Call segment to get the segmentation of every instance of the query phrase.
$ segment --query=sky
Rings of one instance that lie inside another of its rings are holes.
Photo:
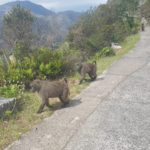
[[[100,4],[106,3],[107,0],[29,0],[34,3],[39,4],[47,8],[48,9],[58,12],[59,11],[71,10],[78,11],[85,11],[91,7],[94,7],[99,5]],[[0,5],[4,4],[8,2],[12,2],[17,0],[0,0]],[[19,0],[21,1],[23,0]]]

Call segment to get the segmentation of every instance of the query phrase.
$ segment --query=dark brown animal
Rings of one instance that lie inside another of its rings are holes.
[[[80,85],[85,78],[86,74],[88,74],[91,79],[91,80],[95,80],[97,78],[97,74],[96,73],[97,70],[96,67],[97,69],[96,65],[96,61],[93,61],[93,63],[85,63],[81,64],[80,68],[79,69],[79,73],[81,74]]]
[[[142,23],[141,26],[141,30],[144,31],[145,29],[144,23]]]
[[[30,83],[31,91],[34,92],[38,92],[38,93],[42,100],[42,103],[39,108],[37,112],[37,113],[41,113],[45,105],[49,107],[50,107],[49,102],[49,98],[53,98],[58,97],[63,104],[67,104],[69,103],[69,99],[68,97],[69,93],[69,89],[67,81],[67,79],[65,79],[61,81],[55,81],[49,82],[51,81],[46,81],[35,79],[37,80],[32,81],[31,85]]]

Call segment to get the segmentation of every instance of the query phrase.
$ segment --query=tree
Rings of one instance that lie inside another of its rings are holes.
[[[32,29],[33,27],[33,23],[35,19],[35,18],[31,13],[30,11],[24,8],[19,5],[13,7],[11,11],[7,14],[4,17],[4,21],[3,19],[4,25],[4,37],[10,48],[14,50],[13,52],[18,56],[21,57],[28,54],[30,50],[32,41],[34,36],[33,35]]]
[[[150,24],[150,0],[147,0],[141,7],[141,16],[144,17]]]
[[[96,53],[95,52],[99,51],[105,47],[109,47],[110,46],[112,42],[120,42],[124,40],[127,36],[138,31],[138,23],[137,12],[139,4],[139,0],[109,0],[107,4],[105,4],[101,5],[96,8],[90,10],[84,14],[81,18],[70,30],[68,36],[68,43],[69,41],[71,47],[75,47],[77,49],[84,51],[90,55],[88,56],[90,56]]]

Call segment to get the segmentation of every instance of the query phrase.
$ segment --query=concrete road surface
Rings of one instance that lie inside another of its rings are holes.
[[[15,142],[5,150],[150,150],[150,30],[148,27],[145,32],[141,33],[141,40],[137,44],[134,49],[117,62],[113,64],[107,72],[101,76],[98,77],[97,81],[91,83],[89,87],[86,89],[72,101],[70,107],[58,110],[51,117],[47,118],[40,124],[36,126],[29,132],[21,137],[21,139]]]

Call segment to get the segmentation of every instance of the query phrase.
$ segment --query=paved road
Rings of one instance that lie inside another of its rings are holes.
[[[6,150],[149,150],[150,148],[150,29],[147,29],[147,32],[141,33],[141,39],[134,49],[120,60],[112,65],[110,69],[104,75],[99,77],[95,82],[91,83],[89,87],[73,100],[70,107],[58,110],[51,117],[47,118],[40,124],[36,126],[29,132],[21,137],[22,138],[9,146]]]

